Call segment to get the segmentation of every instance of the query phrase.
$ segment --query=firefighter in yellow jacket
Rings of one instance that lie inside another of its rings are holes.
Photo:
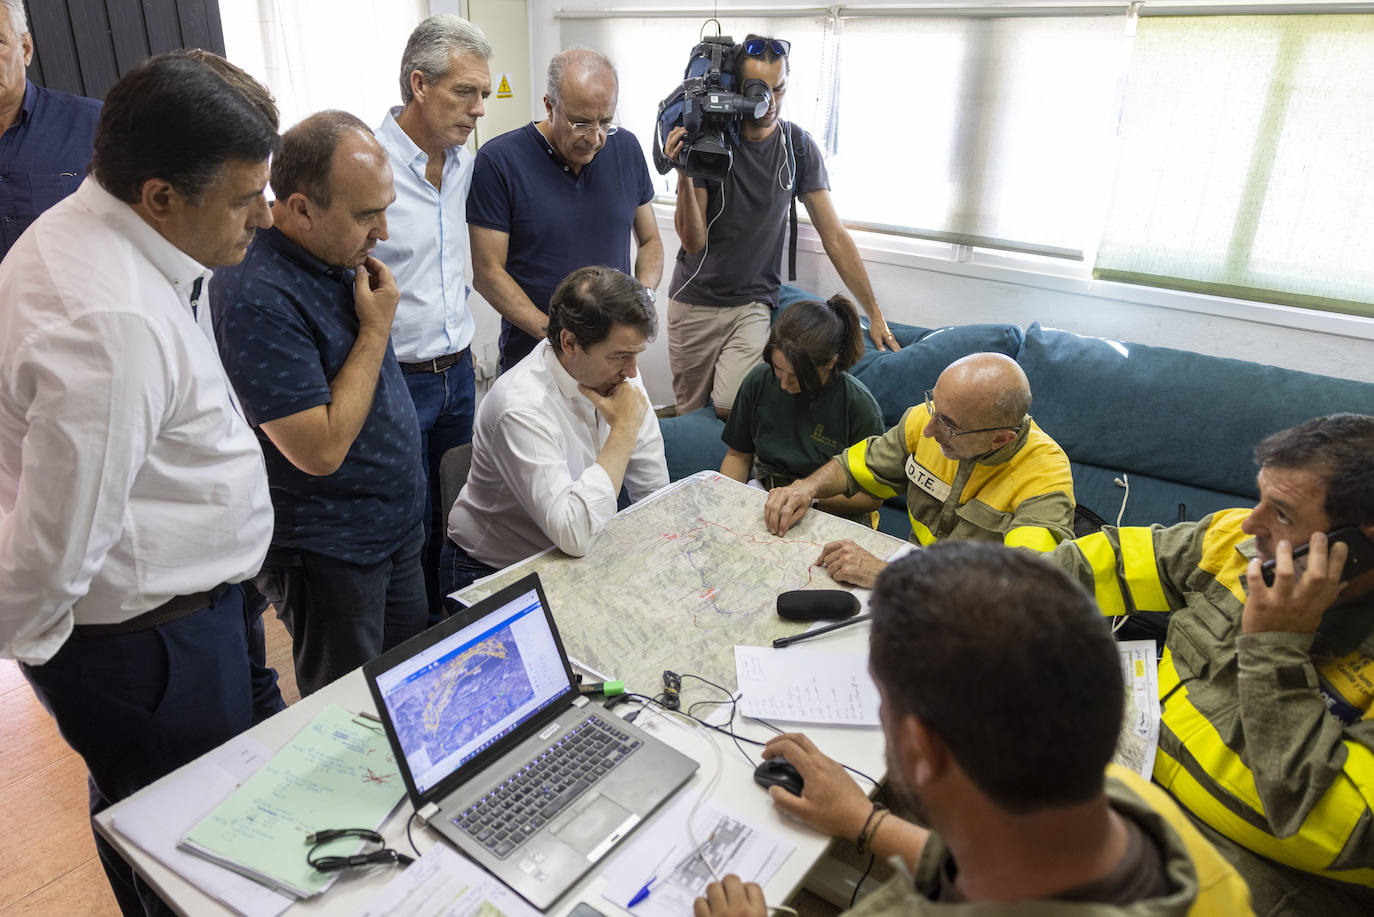
[[[841,917],[1048,915],[1057,917],[1240,917],[1251,913],[1246,884],[1163,792],[1135,774],[1109,764],[1121,727],[1123,688],[1118,653],[1091,600],[1064,573],[1025,553],[986,543],[945,543],[899,558],[878,577],[871,600],[870,670],[879,693],[890,797],[911,819],[877,807],[843,768],[803,734],[773,736],[762,753],[766,759],[785,758],[803,779],[799,796],[779,786],[768,790],[777,808],[822,833],[855,841],[860,853],[893,859],[899,873]],[[759,887],[728,876],[694,903],[695,917],[766,917],[766,905]]]
[[[1159,673],[1162,725],[1153,779],[1171,793],[1251,884],[1257,913],[1374,914],[1374,620],[1374,569],[1367,565],[1372,547],[1358,539],[1374,535],[1374,416],[1340,414],[1316,419],[1266,438],[1257,449],[1259,502],[1252,510],[1229,510],[1168,528],[1112,528],[1062,545],[1050,556],[1093,591],[1104,615],[1120,615],[1143,611],[1172,612]],[[1328,539],[1325,533],[1353,526],[1352,545]],[[1276,561],[1272,586],[1264,581],[1262,562]],[[1306,561],[1294,563],[1294,549],[1308,545]],[[1352,555],[1366,566],[1345,568]]]
[[[1013,359],[997,353],[976,353],[947,366],[921,404],[908,409],[898,424],[884,434],[856,443],[804,479],[769,492],[764,519],[771,533],[783,535],[818,499],[839,494],[851,496],[862,491],[885,500],[905,490],[912,539],[923,547],[941,539],[1000,541],[1009,546],[1048,551],[1073,534],[1074,501],[1070,465],[1064,451],[1030,418],[1031,391],[1023,370]],[[870,588],[885,562],[848,540],[827,543],[818,561],[836,581]]]

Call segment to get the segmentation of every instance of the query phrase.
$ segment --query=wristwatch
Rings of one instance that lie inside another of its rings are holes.
[[[645,291],[648,298],[651,303],[656,303],[656,289],[646,287]]]

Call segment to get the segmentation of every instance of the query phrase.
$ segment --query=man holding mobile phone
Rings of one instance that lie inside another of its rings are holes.
[[[1374,571],[1368,563],[1374,531],[1374,417],[1349,413],[1321,417],[1269,436],[1256,448],[1260,500],[1252,510],[1227,510],[1169,528],[1104,528],[1101,532],[1063,544],[1050,556],[1093,592],[1104,615],[1172,611],[1159,677],[1162,719],[1153,779],[1167,789],[1250,883],[1257,913],[1374,914]],[[1306,546],[1306,565],[1295,564],[1294,552]],[[1266,561],[1272,561],[1272,584],[1262,574]],[[1343,528],[1337,541],[1325,533]]]
[[[271,161],[274,228],[258,234],[241,265],[216,273],[209,287],[216,337],[225,368],[263,449],[276,517],[272,544],[255,585],[277,609],[292,636],[297,685],[304,696],[424,629],[428,611],[421,561],[426,490],[416,411],[389,340],[399,294],[391,274],[370,252],[387,234],[386,210],[395,198],[387,156],[364,122],[340,110],[311,115],[283,135],[281,148]]]

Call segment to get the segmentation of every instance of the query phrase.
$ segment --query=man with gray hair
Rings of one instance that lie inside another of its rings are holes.
[[[904,490],[913,541],[924,547],[940,539],[1000,541],[1009,546],[1049,552],[1061,541],[1073,537],[1074,498],[1069,460],[1060,446],[1036,425],[1029,414],[1032,393],[1024,372],[1014,360],[1001,353],[974,353],[953,362],[939,376],[935,386],[886,433],[856,443],[804,479],[771,491],[764,508],[768,530],[780,536],[803,517],[816,498],[864,492],[885,500]],[[837,581],[869,588],[886,563],[848,539],[827,544],[816,561]]]
[[[37,86],[27,80],[25,70],[34,52],[22,0],[3,0],[3,13],[0,17],[0,173],[5,179],[0,185],[0,257],[7,253],[22,232],[44,211],[76,190],[84,177],[91,158],[97,121],[102,106],[99,101]]]
[[[634,136],[617,123],[618,77],[610,60],[591,50],[568,50],[550,61],[544,105],[548,116],[486,142],[477,157],[468,209],[474,268],[474,286],[502,316],[501,369],[508,370],[546,337],[550,298],[562,278],[579,267],[600,264],[631,274],[631,234],[639,245],[632,272],[653,298],[662,273],[663,250],[651,204],[654,191],[643,152]]]
[[[444,514],[439,483],[439,464],[447,450],[470,441],[476,389],[470,345],[476,328],[468,303],[466,202],[472,178],[474,154],[465,145],[491,91],[489,62],[494,50],[480,28],[454,15],[443,14],[427,18],[413,30],[403,53],[400,70],[401,106],[391,108],[376,133],[393,171],[396,199],[387,211],[390,238],[378,241],[376,255],[394,274],[401,295],[392,327],[392,342],[417,413],[429,493],[423,561],[431,625],[443,616],[437,577]]]

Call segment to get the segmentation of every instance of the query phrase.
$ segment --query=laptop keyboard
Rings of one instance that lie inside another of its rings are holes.
[[[597,715],[593,715],[556,740],[512,775],[454,818],[452,822],[498,857],[506,856],[642,744]]]

